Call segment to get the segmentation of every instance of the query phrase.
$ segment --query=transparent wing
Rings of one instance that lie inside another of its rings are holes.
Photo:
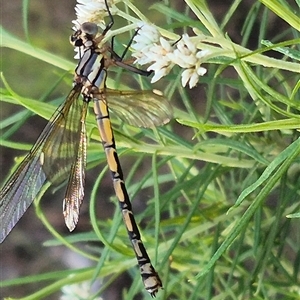
[[[173,113],[172,107],[167,99],[158,91],[121,91],[106,89],[106,94],[108,102],[109,109],[118,117],[131,125],[138,127],[144,127],[146,128],[159,126],[168,123],[172,117]]]
[[[75,111],[81,110],[79,102],[77,100],[80,94],[81,87],[75,86],[70,93],[63,104],[53,115],[42,132],[31,150],[24,159],[18,168],[2,188],[0,192],[0,243],[4,240],[9,233],[33,201],[39,191],[47,179],[54,183],[60,182],[69,174],[71,166],[71,162],[77,152],[78,142],[73,144],[65,145],[66,140],[75,141],[78,136],[78,132],[75,132],[76,125],[70,125],[73,121],[70,120],[75,116]],[[63,147],[57,147],[57,143],[64,143]],[[77,124],[77,129],[81,125],[75,117]],[[53,164],[53,170],[50,171],[51,164]],[[62,155],[67,159],[61,159]]]
[[[83,200],[84,194],[85,177],[86,159],[86,132],[85,123],[86,115],[88,108],[88,102],[83,102],[84,105],[82,110],[81,119],[81,124],[79,146],[77,150],[76,160],[73,163],[67,187],[66,193],[63,204],[63,213],[65,220],[66,225],[70,231],[73,231],[76,226],[78,222],[79,216],[79,209]]]
[[[46,174],[47,178],[52,184],[59,185],[70,175],[70,171],[73,164],[76,159],[80,142],[81,128],[81,118],[83,101],[78,99],[81,92],[81,86],[77,86],[71,91],[62,107],[58,112],[58,117],[52,129],[47,135],[43,148],[44,161],[43,164],[43,169]]]
[[[0,227],[1,231],[0,242],[1,244],[5,238],[25,212],[32,202],[44,183],[46,179],[45,173],[42,170],[39,157],[40,151],[37,151],[34,156],[27,155],[22,163],[17,170],[3,188],[0,192]]]

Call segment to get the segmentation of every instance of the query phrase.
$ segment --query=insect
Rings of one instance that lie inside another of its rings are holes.
[[[86,134],[85,121],[90,102],[94,102],[94,108],[97,124],[111,174],[115,191],[132,246],[136,256],[145,288],[153,297],[162,286],[159,276],[152,265],[146,250],[141,240],[140,233],[133,214],[130,200],[125,186],[123,174],[117,153],[108,108],[109,107],[120,117],[132,125],[146,127],[158,126],[167,123],[172,116],[172,109],[169,103],[162,95],[149,91],[120,91],[107,89],[105,85],[108,68],[113,65],[121,67],[141,75],[149,75],[149,72],[141,70],[123,61],[124,53],[121,57],[116,54],[112,48],[102,42],[105,35],[113,25],[114,20],[105,1],[110,21],[102,33],[98,35],[98,28],[96,24],[87,22],[82,24],[71,36],[70,41],[76,47],[80,47],[80,59],[75,71],[74,84],[72,89],[62,105],[56,110],[34,145],[15,172],[8,180],[0,191],[0,243],[3,241],[33,201],[44,184],[48,181],[57,186],[68,180],[63,206],[63,213],[66,225],[70,231],[74,230],[78,221],[80,206],[83,200],[84,193],[86,158]]]

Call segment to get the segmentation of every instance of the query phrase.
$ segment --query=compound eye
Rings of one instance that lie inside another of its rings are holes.
[[[94,23],[90,22],[86,22],[82,24],[81,27],[82,32],[93,37],[95,37],[97,35],[98,31],[98,26]]]
[[[73,46],[78,47],[79,47],[83,46],[83,42],[82,39],[78,39],[73,41]]]
[[[76,31],[70,36],[70,41],[73,46],[78,47],[82,46],[83,44],[82,38],[80,37],[82,33],[82,30],[80,29]]]

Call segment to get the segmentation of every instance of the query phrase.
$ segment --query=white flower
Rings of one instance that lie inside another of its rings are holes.
[[[75,24],[81,24],[85,22],[92,22],[98,24],[99,24],[103,23],[104,17],[108,16],[107,8],[105,2],[105,0],[77,0],[77,3],[75,7],[76,17],[77,15],[77,20],[71,21]],[[115,13],[114,8],[112,5],[120,1],[121,0],[107,0],[110,11],[112,15]]]
[[[142,24],[134,40],[132,47],[135,51],[132,55],[136,58],[135,62],[141,65],[150,64],[147,70],[152,70],[155,74],[151,81],[152,83],[157,81],[168,74],[175,64],[183,69],[182,76],[182,85],[186,86],[188,82],[190,88],[195,86],[199,80],[199,77],[204,75],[207,70],[199,65],[205,60],[205,57],[209,54],[209,50],[198,50],[193,40],[185,33],[178,42],[174,42],[168,41],[160,35],[156,28],[147,24]]]
[[[169,41],[161,37],[159,33],[155,27],[145,23],[139,23],[139,29],[137,35],[133,38],[134,43],[131,48],[136,51],[131,55],[136,58],[135,63],[142,65],[152,63],[147,69],[148,71],[152,70],[155,74],[151,81],[152,83],[157,81],[161,78],[169,73],[173,66],[172,62],[170,60],[166,54],[173,50]]]
[[[138,29],[137,33],[134,37],[133,40],[134,42],[131,47],[136,51],[132,54],[136,59],[135,63],[138,63],[142,65],[150,63],[152,61],[148,54],[153,51],[159,52],[158,50],[154,50],[153,46],[154,45],[159,41],[159,37],[160,37],[159,33],[156,29],[156,28],[145,23],[141,22],[136,25],[138,25]]]
[[[154,83],[161,79],[161,78],[165,76],[169,73],[173,66],[172,65],[166,66],[162,68],[158,69],[154,69],[152,64],[152,66],[148,67],[148,71],[152,70],[156,73],[155,74],[152,78],[151,81],[151,83]]]
[[[160,35],[156,28],[155,27],[143,22],[138,22],[140,23],[137,23],[138,32],[136,36],[134,37],[134,41],[137,43],[131,46],[133,47],[136,46],[143,48],[158,42],[160,37]]]
[[[187,69],[182,72],[181,78],[182,86],[185,87],[188,81],[189,83],[189,87],[190,89],[194,87],[195,87],[198,82],[199,78],[199,76],[203,76],[207,71],[205,68],[201,67],[192,69],[194,68]]]

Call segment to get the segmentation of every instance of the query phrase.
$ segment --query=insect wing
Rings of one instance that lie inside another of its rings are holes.
[[[79,218],[79,209],[83,200],[84,194],[85,177],[86,159],[86,133],[85,122],[88,106],[88,102],[83,102],[83,107],[81,117],[81,123],[79,144],[75,161],[73,163],[67,187],[66,193],[63,204],[63,212],[65,220],[66,225],[70,231],[74,230]]]
[[[78,99],[81,91],[81,86],[75,86],[69,94],[63,106],[58,111],[58,116],[51,131],[48,135],[43,147],[44,160],[43,165],[43,169],[46,174],[47,178],[52,184],[57,185],[61,184],[70,174],[71,168],[77,155],[80,141],[81,127],[81,123],[82,101]]]
[[[121,91],[106,89],[106,94],[108,101],[108,105],[115,115],[129,124],[138,127],[143,127],[147,128],[159,126],[168,123],[172,117],[173,111],[171,106],[168,100],[158,91]]]
[[[38,151],[30,152],[25,158],[17,170],[12,176],[0,192],[0,229],[1,231],[0,242],[1,244],[6,237],[30,205],[46,180],[46,176],[41,167],[40,158],[41,150]]]
[[[31,150],[26,156],[20,165],[3,187],[0,192],[0,244],[4,240],[9,233],[31,204],[43,185],[47,179],[51,181],[51,173],[49,173],[49,163],[47,163],[45,168],[46,155],[49,155],[49,149],[57,150],[51,153],[52,162],[55,163],[60,154],[55,147],[50,146],[58,141],[50,138],[54,137],[53,132],[55,132],[62,137],[66,135],[62,132],[70,132],[69,130],[65,131],[64,125],[66,124],[68,112],[72,107],[72,103],[76,103],[80,93],[81,88],[75,86],[64,103],[53,115],[42,132]],[[69,161],[62,162],[60,167],[66,170],[69,166],[70,173]],[[67,172],[59,174],[60,179],[67,176]],[[76,152],[76,148],[72,151],[68,150],[68,152]],[[57,170],[58,166],[56,162],[56,169]]]

